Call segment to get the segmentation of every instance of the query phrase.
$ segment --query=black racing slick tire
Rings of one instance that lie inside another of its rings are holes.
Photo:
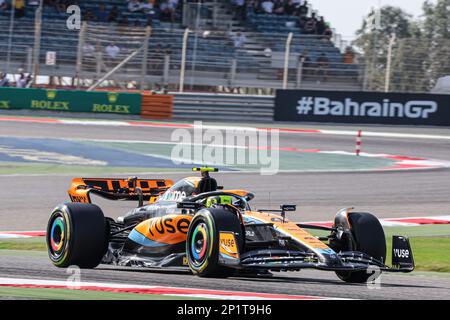
[[[47,229],[46,239],[49,257],[54,265],[58,267],[65,268],[71,266],[77,266],[81,268],[94,268],[99,265],[107,249],[107,223],[101,209],[97,206],[92,204],[76,203],[67,203],[54,209],[49,218]]]
[[[355,250],[366,254],[384,263],[386,259],[386,243],[384,231],[378,219],[373,215],[369,213],[365,213],[349,212],[348,219],[351,227],[351,231],[354,241]],[[336,272],[337,276],[342,280],[349,283],[366,283],[370,278],[373,280],[374,273],[365,270],[361,271],[350,272],[348,271]]]
[[[235,270],[231,268],[220,265],[219,261],[220,249],[220,232],[233,233],[239,253],[244,245],[244,239],[240,222],[237,216],[229,210],[222,208],[210,208],[201,210],[195,215],[190,225],[187,236],[186,247],[186,254],[189,267],[194,274],[203,277],[215,277],[219,278],[226,277],[233,275]]]

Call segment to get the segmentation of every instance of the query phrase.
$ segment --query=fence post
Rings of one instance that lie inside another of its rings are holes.
[[[35,16],[35,29],[34,42],[33,67],[33,71],[34,83],[37,84],[37,80],[39,72],[39,67],[41,40],[42,17],[43,0],[41,0],[39,6],[36,11]]]
[[[300,89],[303,76],[303,68],[305,60],[305,57],[302,57],[298,62],[297,71],[296,88],[299,89]]]
[[[395,33],[391,35],[391,37],[389,43],[387,55],[387,63],[385,77],[385,92],[388,93],[390,89],[391,74],[392,60],[392,55],[393,47],[395,44],[396,39],[396,35]]]
[[[163,84],[168,84],[169,80],[170,64],[170,55],[166,54],[164,58],[164,63],[163,80]]]
[[[80,76],[82,71],[83,53],[84,55],[83,49],[85,42],[85,34],[87,26],[87,22],[83,22],[81,29],[79,33],[79,39],[78,43],[77,54],[76,71],[75,78],[77,82],[77,89],[81,88],[80,87]]]
[[[187,43],[189,32],[189,28],[186,28],[186,29],[183,36],[182,53],[180,71],[179,88],[179,92],[183,92],[184,88],[185,73],[186,57]]]
[[[33,60],[33,48],[31,47],[27,47],[27,73],[31,73],[32,72]]]
[[[140,89],[143,90],[145,89],[145,85],[148,67],[148,61],[149,41],[152,30],[150,26],[147,26],[143,45],[143,54],[141,72],[141,78]]]
[[[287,89],[288,77],[289,64],[290,52],[290,46],[292,41],[293,35],[293,34],[291,31],[288,35],[286,42],[285,56],[284,63],[283,82],[283,89]]]
[[[237,59],[235,58],[233,58],[231,62],[231,66],[229,82],[229,86],[233,86],[235,81],[236,76],[237,64]]]

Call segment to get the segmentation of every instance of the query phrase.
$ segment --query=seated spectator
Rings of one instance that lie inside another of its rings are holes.
[[[18,71],[20,75],[18,80],[16,82],[16,87],[19,88],[26,88],[26,87],[28,83],[31,79],[24,74],[23,69],[19,69]]]
[[[88,57],[94,57],[95,55],[96,50],[95,46],[91,44],[86,42],[83,46],[83,56]]]
[[[326,24],[323,16],[317,21],[316,26],[316,33],[319,35],[323,35],[325,31],[326,27]]]
[[[25,0],[16,0],[14,5],[15,9],[15,16],[16,18],[20,18],[25,16],[25,12],[26,8]]]
[[[303,33],[312,35],[313,34],[317,34],[317,20],[314,13],[313,13],[311,17],[306,20],[303,27]]]
[[[8,4],[6,0],[0,0],[0,12],[3,11],[7,10],[8,8]]]
[[[294,15],[296,12],[296,7],[293,1],[294,0],[288,0],[284,6],[284,13],[287,15]]]
[[[302,5],[298,6],[297,11],[297,15],[300,17],[306,17],[308,14],[309,10],[308,6],[308,2],[306,1],[304,1],[304,3]]]
[[[274,0],[273,13],[280,15],[283,15],[284,13],[284,4],[283,0]]]
[[[245,19],[246,5],[246,1],[244,0],[232,0],[232,5],[234,9],[235,14],[235,18],[240,19],[238,20],[243,20]]]
[[[261,7],[264,13],[273,13],[274,3],[270,0],[265,0],[261,3]]]
[[[141,9],[143,13],[149,14],[153,9],[154,11],[154,0],[148,0],[141,4]]]
[[[94,21],[95,19],[95,17],[93,13],[91,12],[93,11],[87,10],[84,15],[83,20],[88,21]]]
[[[317,76],[321,76],[322,74],[322,79],[323,81],[327,81],[328,77],[329,61],[329,60],[325,53],[321,53],[321,55],[317,58],[316,63],[316,74]]]
[[[175,16],[175,11],[177,2],[176,2],[172,0],[164,0],[162,1],[164,2],[160,3],[159,8],[161,12],[161,20],[166,20],[164,21],[170,20],[168,21],[174,22]]]
[[[105,51],[107,55],[107,63],[112,64],[116,64],[118,61],[118,57],[121,50],[120,49],[116,44],[112,42],[105,48]]]
[[[331,41],[333,34],[333,33],[331,29],[327,24],[324,32],[323,35],[324,36],[323,39],[330,41]]]
[[[235,48],[242,48],[244,45],[246,41],[246,38],[244,34],[240,32],[237,33],[237,34],[233,36],[232,40]]]
[[[108,22],[117,22],[119,16],[119,12],[117,6],[114,6],[109,13],[107,19]]]
[[[128,11],[132,12],[136,12],[141,11],[141,3],[137,0],[128,0]]]
[[[7,77],[7,74],[5,73],[0,73],[0,87],[9,87],[9,81]]]
[[[106,10],[106,8],[104,4],[100,4],[97,10],[96,11],[95,15],[96,21],[103,22],[107,22],[109,18],[110,13]]]
[[[348,46],[345,51],[343,59],[344,64],[353,64],[354,62],[354,53],[352,47]]]
[[[299,66],[301,63],[302,71],[303,69],[302,73],[304,77],[305,77],[312,74],[313,72],[313,65],[309,56],[309,50],[307,49],[306,48],[300,56],[299,54]]]

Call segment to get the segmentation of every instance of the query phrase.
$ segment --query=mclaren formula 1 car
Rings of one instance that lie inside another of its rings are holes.
[[[55,208],[51,214],[47,229],[47,243],[49,256],[55,267],[66,267],[77,265],[82,268],[94,268],[100,264],[157,268],[186,267],[197,275],[207,277],[224,277],[237,274],[270,274],[277,271],[293,271],[310,268],[335,272],[342,281],[358,283],[367,282],[375,271],[410,272],[414,269],[412,252],[407,237],[393,236],[392,255],[392,266],[386,266],[386,243],[384,231],[378,219],[373,214],[354,212],[350,209],[339,210],[331,228],[293,223],[285,216],[290,212],[296,210],[295,205],[281,205],[279,210],[252,210],[250,203],[254,195],[246,190],[224,190],[210,174],[215,168],[195,168],[202,176],[185,178],[175,183],[169,180],[153,179],[95,179],[79,178],[73,179],[69,194],[71,201]],[[106,217],[98,206],[91,203],[92,194],[112,200],[135,200],[139,206],[116,220]],[[326,236],[314,236],[306,230],[317,229],[326,231]]]

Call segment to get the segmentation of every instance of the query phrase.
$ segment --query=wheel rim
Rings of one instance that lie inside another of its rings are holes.
[[[193,263],[198,266],[202,264],[206,260],[207,254],[206,254],[209,243],[207,233],[207,227],[205,223],[201,222],[195,226],[195,228],[192,234],[190,247],[191,247],[190,253],[191,253]]]
[[[65,220],[62,215],[58,214],[53,217],[51,224],[50,232],[49,236],[50,244],[49,249],[52,256],[56,259],[60,257],[63,253],[66,242],[66,225]]]

